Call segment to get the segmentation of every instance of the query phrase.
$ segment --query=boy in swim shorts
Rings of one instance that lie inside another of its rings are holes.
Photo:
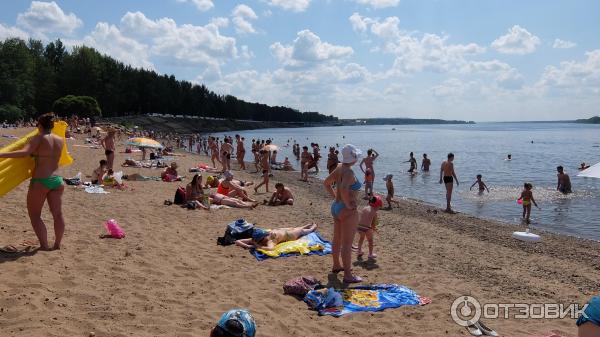
[[[365,186],[365,199],[367,199],[372,195],[373,191],[373,185],[374,177],[373,173],[371,169],[367,169],[365,172],[364,182]]]
[[[480,174],[479,173],[476,177],[476,181],[471,185],[470,190],[476,185],[478,185],[479,193],[483,193],[486,189],[489,194],[489,189],[486,184],[482,181],[482,175]]]
[[[359,236],[357,256],[361,258],[364,254],[362,251],[362,246],[365,238],[367,239],[369,252],[368,259],[374,259],[378,256],[373,251],[374,246],[373,239],[373,234],[378,223],[377,211],[384,205],[380,196],[374,196],[369,199],[369,204],[359,211],[359,223],[357,229]]]

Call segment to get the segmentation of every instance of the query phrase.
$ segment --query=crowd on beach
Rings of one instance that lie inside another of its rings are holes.
[[[201,163],[187,170],[193,176],[182,190],[177,190],[174,202],[190,209],[210,210],[212,205],[240,208],[251,210],[262,204],[255,199],[260,189],[272,194],[261,203],[267,206],[293,207],[295,203],[293,190],[278,181],[271,187],[274,170],[293,171],[294,167],[287,156],[282,162],[277,156],[280,149],[271,139],[252,139],[249,145],[250,161],[246,161],[246,139],[238,134],[221,138],[212,136],[167,134],[133,128],[128,130],[118,126],[97,126],[93,119],[71,117],[68,121],[70,126],[67,138],[77,134],[87,134],[89,142],[103,149],[105,154],[99,160],[99,165],[90,176],[91,184],[124,187],[121,177],[116,178],[115,157],[118,142],[124,137],[143,137],[161,142],[161,146],[148,148],[143,144],[129,144],[123,166],[145,167],[146,152],[150,151],[149,159],[155,161],[180,155],[175,150],[184,148],[188,152],[206,155],[211,163]],[[333,225],[331,273],[343,273],[344,284],[360,283],[363,279],[352,271],[353,253],[359,258],[364,257],[363,244],[367,241],[368,259],[376,259],[374,239],[379,221],[378,211],[383,208],[385,199],[389,210],[400,203],[396,200],[392,173],[383,177],[387,192],[384,198],[374,191],[376,161],[381,154],[374,149],[367,149],[365,157],[359,147],[349,144],[328,147],[326,166],[329,175],[323,180],[323,187],[333,201],[330,207]],[[0,154],[0,158],[34,157],[36,164],[28,192],[27,207],[32,226],[38,238],[42,250],[59,250],[65,229],[61,199],[65,189],[62,177],[56,175],[62,150],[66,145],[64,139],[52,133],[55,115],[45,114],[36,121],[39,132],[20,150]],[[271,250],[281,243],[296,240],[317,230],[319,225],[312,223],[304,226],[269,230],[255,229],[251,237],[237,240],[235,244],[241,248]],[[235,309],[225,314],[212,332],[210,336],[254,336],[255,323],[250,313],[242,309]],[[287,146],[292,146],[292,152],[299,165],[299,180],[308,182],[310,169],[318,172],[321,158],[319,143],[302,146],[294,140],[288,140]],[[460,185],[454,166],[454,154],[450,153],[440,167],[439,183],[444,185],[446,193],[446,213],[455,214],[451,206],[454,183]],[[519,200],[523,207],[523,220],[529,223],[532,204],[538,206],[533,194],[531,183],[525,183]],[[180,173],[177,162],[173,160],[169,165],[153,166],[161,169],[160,180],[165,182],[182,181],[186,176]],[[54,222],[55,241],[52,246],[48,243],[46,227],[41,217],[42,207],[47,200]],[[595,317],[579,323],[581,330],[599,331],[598,300],[592,300],[596,309],[589,309]],[[557,191],[572,193],[570,178],[560,165],[557,169]],[[234,170],[245,171],[253,169],[252,174],[258,174],[256,182],[235,179]],[[480,174],[470,188],[476,187],[480,193],[491,192]],[[409,156],[409,174],[418,174],[417,161],[412,151]],[[420,170],[430,172],[431,160],[423,153]],[[142,160],[138,161],[131,158],[134,150],[141,152]],[[356,164],[364,176],[357,177],[353,168]],[[593,336],[584,332],[579,336]],[[171,205],[171,200],[165,200],[165,204]],[[361,207],[361,199],[367,203]]]

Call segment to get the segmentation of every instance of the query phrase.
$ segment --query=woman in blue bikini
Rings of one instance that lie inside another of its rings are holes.
[[[362,282],[361,278],[353,275],[351,270],[352,258],[352,245],[359,220],[357,208],[357,195],[362,186],[352,170],[352,166],[358,161],[361,151],[353,145],[347,144],[342,148],[342,161],[324,181],[325,188],[335,200],[331,206],[331,211],[334,221],[334,231],[332,247],[333,265],[332,272],[337,273],[343,270],[344,274],[343,279],[344,283],[357,283]],[[335,183],[336,189],[332,188]],[[342,263],[340,265],[340,255]]]
[[[0,153],[0,158],[14,158],[30,156],[35,159],[35,166],[31,180],[27,197],[27,207],[32,226],[38,238],[42,250],[50,250],[48,243],[46,227],[41,217],[41,212],[46,199],[54,220],[55,242],[53,248],[59,250],[65,227],[62,211],[62,196],[64,189],[62,177],[54,175],[58,165],[64,143],[62,138],[51,133],[54,123],[54,115],[50,113],[40,116],[38,120],[39,134],[33,137],[21,150],[5,153]]]

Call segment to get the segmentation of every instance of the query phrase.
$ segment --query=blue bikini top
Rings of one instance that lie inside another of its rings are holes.
[[[350,186],[349,189],[353,191],[359,191],[361,189],[362,185],[358,180],[354,174],[355,181],[356,179],[355,183]]]

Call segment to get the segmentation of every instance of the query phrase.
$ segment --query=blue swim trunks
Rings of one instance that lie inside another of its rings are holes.
[[[588,306],[584,311],[582,315],[578,319],[576,323],[578,327],[579,326],[587,322],[591,322],[596,325],[600,327],[600,296],[598,296],[593,298],[588,302]]]

